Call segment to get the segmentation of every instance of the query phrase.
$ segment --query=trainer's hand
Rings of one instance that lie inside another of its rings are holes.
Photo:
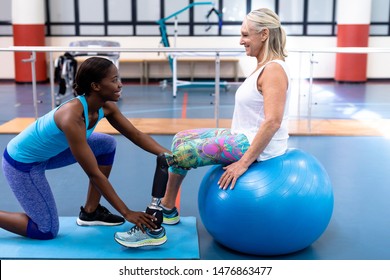
[[[247,171],[248,167],[247,167],[243,165],[238,161],[222,168],[225,170],[225,171],[220,178],[218,182],[220,189],[222,189],[226,190],[229,186],[230,184],[230,190],[234,189],[237,179],[243,174]]]
[[[144,230],[144,226],[152,230],[157,228],[157,227],[154,223],[157,219],[157,218],[151,215],[144,212],[139,212],[131,211],[127,214],[126,214],[124,218],[128,221],[134,224],[139,228],[140,228],[142,232],[146,232]]]

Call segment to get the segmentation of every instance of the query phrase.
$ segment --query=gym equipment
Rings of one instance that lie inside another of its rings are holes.
[[[170,47],[166,25],[166,22],[170,19],[174,18],[174,47],[176,47],[176,41],[178,34],[178,23],[177,16],[183,12],[194,7],[198,5],[211,5],[212,7],[208,12],[206,16],[207,21],[208,25],[204,30],[208,31],[213,27],[210,21],[210,17],[214,14],[218,17],[218,33],[222,32],[221,31],[222,23],[222,17],[219,11],[214,8],[214,2],[194,2],[189,5],[170,15],[157,21],[162,39],[161,40],[161,44],[165,47]],[[171,71],[173,76],[172,80],[173,92],[173,96],[175,99],[176,95],[177,89],[187,87],[215,87],[215,82],[209,81],[203,81],[195,82],[189,81],[177,80],[177,55],[173,54],[168,54],[167,56]],[[224,81],[220,83],[220,87],[225,88],[226,91],[229,87],[227,83]],[[166,79],[160,83],[163,89],[168,85],[168,81]],[[195,52],[192,56],[197,55]]]
[[[257,255],[278,255],[292,253],[303,249],[309,246],[321,236],[327,227],[332,215],[334,199],[331,181],[325,169],[315,157],[299,149],[289,149],[285,154],[265,161],[253,163],[250,167],[237,181],[234,190],[221,190],[217,183],[224,171],[221,166],[213,166],[204,177],[200,186],[198,201],[200,216],[207,231],[213,236],[216,241],[229,248],[240,252]]]

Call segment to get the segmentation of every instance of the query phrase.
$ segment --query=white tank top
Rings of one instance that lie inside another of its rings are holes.
[[[264,150],[257,159],[259,162],[265,160],[284,154],[287,148],[287,142],[289,137],[288,130],[288,114],[290,90],[290,76],[288,68],[285,62],[281,60],[274,60],[269,62],[260,68],[245,80],[237,90],[235,97],[235,105],[232,122],[231,130],[233,134],[243,134],[247,137],[250,144],[252,144],[254,138],[265,118],[264,111],[264,99],[262,93],[257,88],[257,80],[266,65],[270,63],[277,63],[281,65],[287,75],[288,81],[288,86],[286,96],[287,98],[284,111],[283,119],[280,127]]]

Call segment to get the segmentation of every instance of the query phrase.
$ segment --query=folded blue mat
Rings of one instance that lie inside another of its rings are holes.
[[[165,226],[168,239],[166,243],[160,246],[155,246],[136,248],[126,248],[117,243],[114,239],[114,233],[118,231],[128,231],[132,225],[131,223],[126,223],[120,226],[87,226],[83,227],[76,225],[76,217],[60,217],[60,232],[56,239],[44,241],[28,239],[8,232],[4,230],[0,229],[0,259],[102,259],[106,260],[113,259],[200,259],[198,237],[195,217],[181,217],[180,223],[176,225]]]

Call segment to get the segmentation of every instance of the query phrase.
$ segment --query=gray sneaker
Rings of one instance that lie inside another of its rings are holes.
[[[166,234],[164,226],[157,230],[149,230],[147,227],[144,234],[137,226],[133,226],[129,231],[125,232],[119,232],[115,233],[114,238],[116,242],[126,247],[134,248],[138,247],[149,246],[158,246],[164,244],[167,240]]]

